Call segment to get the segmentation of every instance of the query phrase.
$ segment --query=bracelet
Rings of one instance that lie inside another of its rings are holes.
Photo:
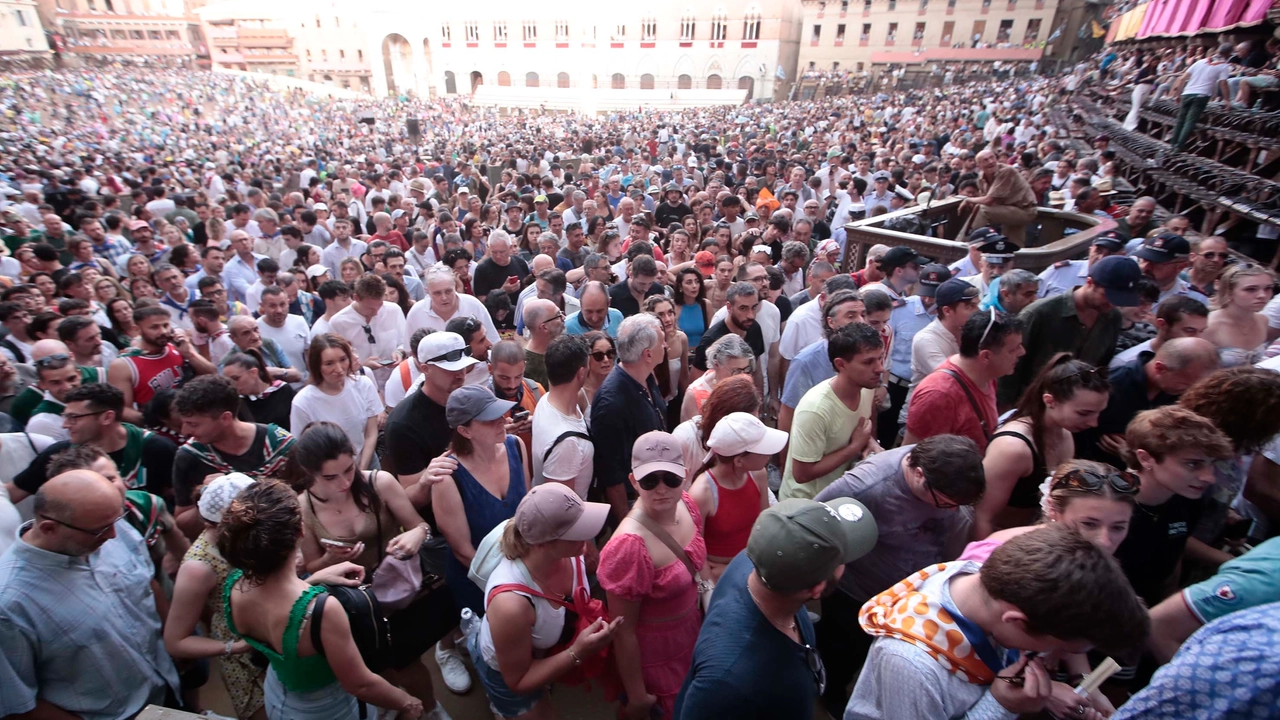
[[[571,647],[566,650],[573,660],[575,666],[578,666],[582,664],[582,660],[575,652]]]
[[[432,536],[432,531],[430,526],[425,520],[415,527],[415,529],[422,529],[427,539],[430,539]]]
[[[224,651],[223,656],[226,657],[232,655],[232,649],[234,642],[233,640],[227,640],[224,647]]]

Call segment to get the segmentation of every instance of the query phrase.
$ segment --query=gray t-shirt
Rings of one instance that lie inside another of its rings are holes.
[[[859,500],[871,513],[878,526],[878,539],[872,551],[848,565],[840,581],[840,588],[860,604],[923,567],[957,558],[968,540],[972,519],[972,508],[941,509],[916,497],[908,486],[902,470],[902,460],[915,446],[909,445],[879,453],[856,465],[816,496],[818,502],[845,496]]]

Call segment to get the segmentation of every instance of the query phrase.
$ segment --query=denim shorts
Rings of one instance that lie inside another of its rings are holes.
[[[479,645],[479,633],[468,638],[468,649],[476,671],[486,692],[493,713],[501,717],[514,718],[529,712],[547,694],[544,687],[533,693],[523,694],[512,691],[505,682],[500,671],[493,669],[484,661]]]

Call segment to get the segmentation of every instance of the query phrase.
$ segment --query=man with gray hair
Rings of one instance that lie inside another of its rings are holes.
[[[782,258],[778,265],[784,275],[784,281],[782,291],[788,297],[803,290],[805,285],[804,274],[804,267],[807,263],[809,258],[809,252],[807,243],[793,240],[785,243],[782,249]]]
[[[1024,308],[1039,298],[1039,290],[1040,278],[1030,271],[1018,268],[1010,270],[995,278],[981,303],[980,310],[993,308],[1001,312],[1016,315]]]
[[[279,227],[279,217],[273,209],[263,208],[254,212],[252,216],[258,227],[260,233],[254,239],[254,251],[279,262],[282,254],[287,247]]]
[[[622,321],[617,338],[618,363],[602,383],[591,406],[591,427],[595,450],[594,464],[596,481],[604,491],[615,523],[627,515],[629,508],[628,497],[632,492],[629,479],[632,446],[639,437],[651,431],[665,431],[667,407],[653,372],[665,360],[666,340],[659,320],[653,315],[637,314]]]
[[[822,293],[823,287],[826,281],[837,273],[835,267],[831,262],[816,258],[810,265],[807,275],[807,285],[805,289],[799,292],[792,294],[789,298],[794,312],[798,310],[801,306],[819,297]]]
[[[586,194],[580,190],[574,190],[571,195],[572,206],[562,214],[566,228],[574,224],[582,225],[587,216],[585,210]]]
[[[788,362],[794,360],[798,354],[810,345],[821,340],[824,336],[823,309],[826,299],[841,290],[857,290],[856,284],[852,277],[843,274],[833,276],[828,279],[815,302],[805,304],[793,312],[783,331],[779,346],[779,353]]]
[[[553,301],[541,298],[535,298],[525,302],[523,310],[523,322],[530,335],[525,347],[526,369],[525,376],[537,382],[545,388],[549,385],[545,357],[546,349],[554,338],[564,333],[565,327],[565,314]]]

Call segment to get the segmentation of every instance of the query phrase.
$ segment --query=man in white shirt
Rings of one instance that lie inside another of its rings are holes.
[[[1180,91],[1178,116],[1170,142],[1172,150],[1179,151],[1193,131],[1203,111],[1217,90],[1220,83],[1230,76],[1231,65],[1227,62],[1232,53],[1232,44],[1222,43],[1215,54],[1198,61],[1188,68],[1178,83]]]
[[[247,288],[258,280],[257,262],[267,257],[252,252],[252,240],[247,232],[241,231],[232,231],[230,238],[230,246],[232,253],[225,263],[223,270],[224,280],[237,279],[223,285],[229,288],[233,287],[237,284],[244,288],[247,297]]]
[[[316,318],[310,329],[310,337],[325,333],[331,332],[331,320],[339,312],[351,304],[352,300],[350,290],[345,283],[335,280],[329,280],[322,283],[318,289],[318,294],[325,304],[325,312],[321,317]]]
[[[346,218],[337,218],[334,223],[334,241],[321,252],[321,262],[327,267],[334,278],[340,278],[340,267],[342,260],[348,257],[360,258],[367,251],[367,244],[363,241],[352,238],[353,226],[351,220]]]
[[[156,186],[154,199],[145,204],[145,208],[155,217],[165,218],[169,213],[176,211],[176,204],[166,196],[167,190],[162,186]]]
[[[402,357],[402,345],[406,343],[408,336],[403,313],[398,305],[383,300],[386,287],[384,279],[372,274],[365,274],[356,281],[353,302],[330,320],[331,331],[348,339],[361,364],[373,370],[376,386],[384,385],[394,366]]]
[[[421,328],[429,328],[435,331],[443,331],[448,321],[458,315],[474,317],[484,325],[486,337],[495,344],[501,339],[486,308],[480,300],[470,295],[459,295],[456,291],[456,279],[451,269],[444,266],[435,266],[428,269],[424,279],[427,296],[412,307],[406,320],[407,330],[406,337]]]
[[[853,278],[846,274],[833,275],[823,286],[823,290],[813,301],[802,304],[791,315],[783,331],[779,345],[779,354],[788,362],[794,359],[805,348],[817,341],[824,339],[823,326],[823,309],[827,299],[840,290],[857,291],[857,285]]]
[[[594,449],[579,399],[587,372],[588,345],[581,336],[561,335],[550,342],[545,354],[549,386],[546,394],[539,399],[533,415],[530,451],[533,461],[533,485],[556,481],[572,488],[580,497],[585,498],[593,476]]]
[[[781,358],[779,351],[779,344],[781,337],[781,314],[775,304],[763,298],[768,286],[768,274],[763,265],[753,262],[745,264],[740,274],[741,279],[754,285],[760,297],[754,319],[760,328],[766,350],[765,354],[759,358],[765,383],[766,398],[779,398],[782,386],[779,376]],[[727,303],[717,310],[711,321],[711,326],[727,317],[729,307]]]
[[[274,285],[280,269],[279,262],[265,257],[257,261],[258,279],[249,286],[246,292],[246,305],[251,309],[258,308],[261,303],[262,294],[265,288]]]
[[[257,321],[261,337],[273,340],[281,348],[289,362],[301,374],[301,379],[293,385],[295,390],[303,387],[309,376],[307,353],[310,341],[310,330],[302,316],[288,314],[289,301],[285,290],[275,285],[263,288],[259,309],[260,315]]]

